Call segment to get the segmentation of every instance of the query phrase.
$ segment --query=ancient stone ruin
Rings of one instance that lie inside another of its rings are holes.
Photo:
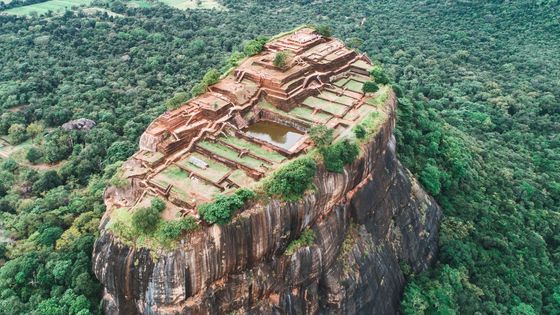
[[[333,128],[339,137],[376,108],[368,104],[368,98],[362,92],[362,83],[370,79],[368,72],[372,66],[367,56],[346,48],[338,39],[322,37],[309,28],[304,28],[268,43],[262,52],[245,60],[234,70],[217,83],[209,87],[207,92],[187,102],[177,109],[166,113],[156,119],[142,135],[140,141],[140,150],[126,163],[124,176],[131,181],[137,192],[132,200],[111,200],[119,206],[130,206],[143,200],[147,196],[161,196],[184,213],[195,212],[196,205],[210,201],[216,193],[229,191],[233,188],[249,186],[282,164],[304,152],[311,144],[306,134],[310,126],[320,124]],[[284,52],[287,57],[286,65],[282,69],[275,66],[272,61],[278,52]]]

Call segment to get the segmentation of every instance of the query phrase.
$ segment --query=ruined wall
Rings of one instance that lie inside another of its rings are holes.
[[[395,101],[390,99],[389,118],[372,141],[364,145],[364,154],[352,165],[346,167],[344,173],[336,174],[319,169],[314,182],[316,189],[297,202],[285,203],[274,200],[262,207],[247,210],[232,223],[224,226],[214,225],[184,239],[180,248],[172,252],[151,253],[148,249],[134,249],[122,244],[101,226],[101,234],[95,245],[93,261],[94,272],[104,285],[104,305],[106,314],[226,314],[234,311],[256,314],[353,314],[357,313],[390,314],[397,312],[405,281],[399,265],[407,264],[417,271],[425,269],[436,253],[440,209],[396,159],[393,132]],[[290,255],[285,255],[286,247],[307,227],[313,228],[316,236],[315,245],[301,248]]]
[[[290,127],[294,128],[300,131],[301,133],[305,133],[309,128],[309,124],[306,125],[299,120],[292,118],[288,116],[283,116],[268,110],[264,109],[259,112],[259,120],[266,120],[271,121]]]

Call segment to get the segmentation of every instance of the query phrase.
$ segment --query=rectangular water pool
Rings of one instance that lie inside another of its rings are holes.
[[[244,130],[246,134],[253,137],[267,142],[286,150],[290,150],[304,135],[297,129],[270,121],[258,121]]]

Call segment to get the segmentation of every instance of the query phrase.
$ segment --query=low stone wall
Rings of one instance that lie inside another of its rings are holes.
[[[310,127],[310,124],[305,124],[300,121],[289,116],[281,115],[265,109],[262,109],[259,116],[255,121],[255,122],[263,120],[274,122],[283,125],[291,127],[298,130],[304,135]]]

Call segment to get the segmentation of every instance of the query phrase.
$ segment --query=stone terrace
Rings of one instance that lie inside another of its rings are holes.
[[[178,211],[184,214],[195,212],[198,204],[210,201],[216,193],[226,192],[239,187],[249,187],[279,166],[306,151],[312,144],[307,135],[310,126],[321,124],[334,129],[337,137],[347,132],[371,112],[376,110],[370,101],[376,95],[363,95],[362,84],[370,78],[368,73],[372,66],[368,57],[347,48],[337,39],[322,37],[309,28],[303,28],[266,44],[262,52],[246,59],[233,71],[201,95],[188,101],[179,108],[165,113],[152,122],[140,139],[140,150],[123,165],[124,175],[134,187],[134,198],[120,198],[112,196],[110,202],[119,207],[133,207],[156,195],[168,201]],[[287,52],[287,65],[281,69],[273,65],[274,56],[281,51]]]

